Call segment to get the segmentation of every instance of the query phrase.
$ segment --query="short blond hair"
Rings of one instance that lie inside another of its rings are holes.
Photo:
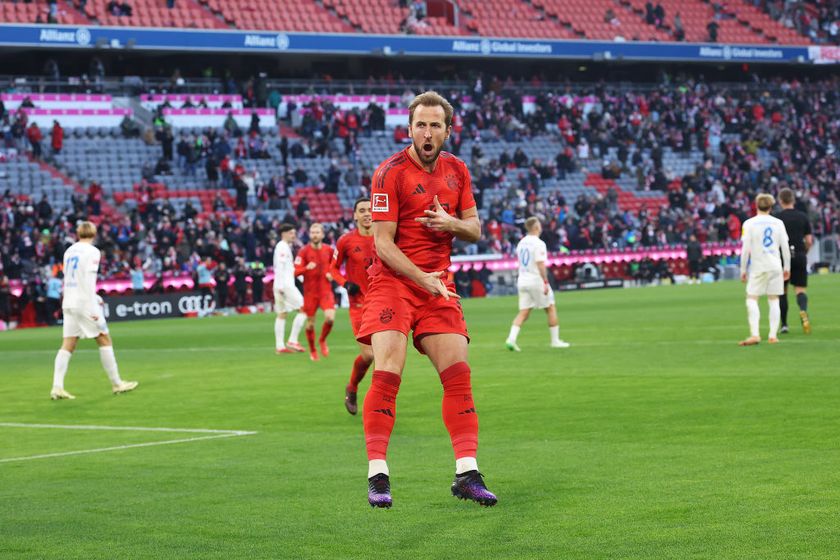
[[[421,105],[431,107],[439,106],[443,108],[445,114],[444,123],[447,128],[451,126],[453,114],[453,107],[446,99],[435,91],[430,90],[416,96],[409,106],[409,126],[413,123],[414,110]]]
[[[91,239],[95,238],[97,233],[97,229],[96,225],[92,222],[88,221],[82,221],[78,226],[76,232],[79,239]]]
[[[775,199],[772,195],[765,193],[761,193],[756,196],[755,202],[758,209],[763,212],[767,212],[772,208],[775,203]]]
[[[531,232],[535,229],[537,225],[540,225],[540,219],[534,216],[531,216],[525,220],[524,225],[527,232]]]

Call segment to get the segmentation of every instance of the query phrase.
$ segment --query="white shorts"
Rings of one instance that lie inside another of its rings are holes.
[[[303,305],[303,297],[299,290],[294,286],[285,288],[281,291],[276,288],[274,289],[275,311],[277,313],[290,312],[300,309]]]
[[[102,334],[108,334],[108,328],[104,317],[100,316],[95,322],[89,313],[79,309],[63,309],[63,337],[66,338],[76,337],[81,338],[95,338]]]
[[[764,295],[773,296],[783,295],[784,289],[783,273],[780,271],[769,271],[767,272],[751,273],[748,278],[746,290],[748,296],[760,296]]]
[[[537,286],[522,286],[518,288],[519,296],[519,310],[530,309],[543,309],[547,308],[555,303],[555,295],[553,290],[549,289],[548,294],[544,294],[544,285]]]

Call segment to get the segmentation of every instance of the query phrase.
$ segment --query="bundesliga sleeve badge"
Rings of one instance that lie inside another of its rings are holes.
[[[387,193],[373,193],[372,198],[372,212],[389,212],[389,199]]]

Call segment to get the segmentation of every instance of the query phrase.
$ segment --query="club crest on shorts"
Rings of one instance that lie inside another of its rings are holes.
[[[381,323],[386,324],[392,321],[394,315],[394,311],[390,308],[384,308],[380,313],[379,318]]]
[[[373,193],[372,198],[372,212],[389,212],[389,199],[387,193]]]

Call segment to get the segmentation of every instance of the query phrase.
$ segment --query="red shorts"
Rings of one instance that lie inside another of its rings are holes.
[[[441,296],[434,296],[408,280],[397,277],[388,271],[382,270],[370,279],[369,289],[366,293],[361,325],[356,335],[359,343],[370,344],[373,333],[391,330],[400,331],[408,337],[409,331],[413,331],[413,342],[419,353],[424,353],[419,343],[425,335],[459,333],[470,341],[459,299],[455,298],[446,299]],[[448,290],[455,292],[454,284],[447,283]]]
[[[303,313],[308,317],[311,317],[315,315],[319,306],[323,311],[334,309],[335,307],[335,299],[332,291],[328,291],[319,294],[315,294],[308,296],[304,293],[304,302],[302,308]]]

